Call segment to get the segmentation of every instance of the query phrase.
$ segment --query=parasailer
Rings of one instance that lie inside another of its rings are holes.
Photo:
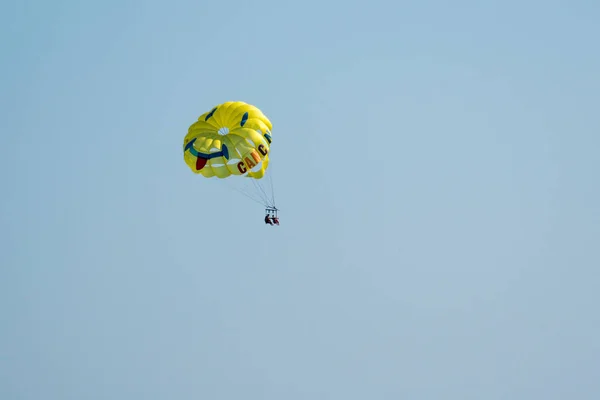
[[[243,191],[241,193],[261,203],[268,208],[276,210],[271,176],[269,175],[272,196],[270,196],[260,183],[269,168],[272,137],[272,123],[261,110],[250,104],[239,101],[230,101],[215,106],[209,111],[202,114],[189,128],[183,143],[184,161],[193,172],[206,178],[218,178],[226,180],[249,179],[256,189],[255,196]],[[279,225],[278,216],[274,213],[274,222]],[[266,216],[265,223],[269,223]]]

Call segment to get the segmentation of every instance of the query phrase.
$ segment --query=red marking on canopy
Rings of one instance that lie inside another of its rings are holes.
[[[208,160],[203,158],[197,157],[196,166],[196,170],[200,170],[204,168]]]

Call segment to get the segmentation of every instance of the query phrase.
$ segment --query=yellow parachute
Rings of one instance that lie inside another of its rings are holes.
[[[183,144],[184,161],[193,172],[207,178],[225,178],[236,177],[249,178],[255,188],[256,197],[247,192],[237,189],[241,193],[267,207],[267,213],[277,213],[274,198],[273,182],[269,174],[269,178],[271,185],[271,199],[259,181],[264,177],[269,165],[272,137],[272,123],[258,107],[239,101],[230,101],[218,105],[202,115],[189,128]]]
[[[271,134],[272,126],[270,121],[261,110],[254,106],[240,101],[230,101],[218,105],[208,112],[204,113],[189,128],[183,144],[185,162],[193,172],[208,178],[214,177],[225,178],[235,175],[258,179],[263,177],[269,163],[269,155],[272,138]]]

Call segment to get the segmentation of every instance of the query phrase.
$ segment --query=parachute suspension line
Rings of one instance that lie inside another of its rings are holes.
[[[266,176],[267,174],[270,187],[270,197],[268,193],[267,194],[268,189],[266,188],[267,184],[265,183],[264,188],[260,181],[255,182],[257,187],[263,194],[266,199],[265,205],[270,209],[276,209],[275,202],[274,188],[272,175],[273,167],[272,160],[268,171],[266,171]]]
[[[258,196],[262,199],[263,203],[263,205],[267,205],[269,203],[268,198],[265,193],[260,184],[256,179],[248,177],[247,179],[250,179]]]
[[[241,194],[247,197],[252,200],[258,204],[264,205],[264,202],[262,201],[260,201],[248,194],[240,190],[236,189],[234,190],[238,191]]]
[[[235,187],[233,185],[231,182],[225,182],[227,186],[228,186],[232,189],[248,198],[259,204],[264,205],[264,199],[258,199],[246,191]]]
[[[267,206],[269,205],[269,201],[264,191],[259,183],[254,180],[252,180],[252,182],[254,186],[258,193],[260,193],[261,197],[263,200],[265,206]]]
[[[252,181],[256,189],[257,188],[261,192],[263,196],[262,197],[265,202],[265,205],[268,206],[272,206],[271,202],[269,201],[268,196],[265,191],[261,184],[254,179],[252,179]]]
[[[275,201],[274,186],[272,174],[273,168],[271,165],[271,171],[268,172],[268,178],[270,189],[270,206],[275,209],[276,209]],[[267,197],[269,197],[268,194]]]
[[[236,188],[233,188],[241,194],[251,199],[257,203],[263,205],[264,205],[264,200],[260,199],[260,200],[246,192]]]
[[[275,205],[274,184],[273,186],[273,182],[272,175],[273,174],[269,173],[269,181],[271,188],[271,198],[273,207],[276,208]]]
[[[264,194],[260,192],[257,188],[255,179],[251,178],[247,178],[252,180],[255,189],[254,191],[257,197],[258,196],[261,200],[261,202],[264,206],[267,202],[268,204],[268,200],[264,195]],[[248,188],[248,191],[250,191],[250,188]]]

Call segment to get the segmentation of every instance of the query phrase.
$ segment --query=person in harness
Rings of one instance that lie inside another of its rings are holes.
[[[266,215],[264,220],[266,225],[267,224],[273,225],[273,223],[271,219],[269,214],[266,214]]]

